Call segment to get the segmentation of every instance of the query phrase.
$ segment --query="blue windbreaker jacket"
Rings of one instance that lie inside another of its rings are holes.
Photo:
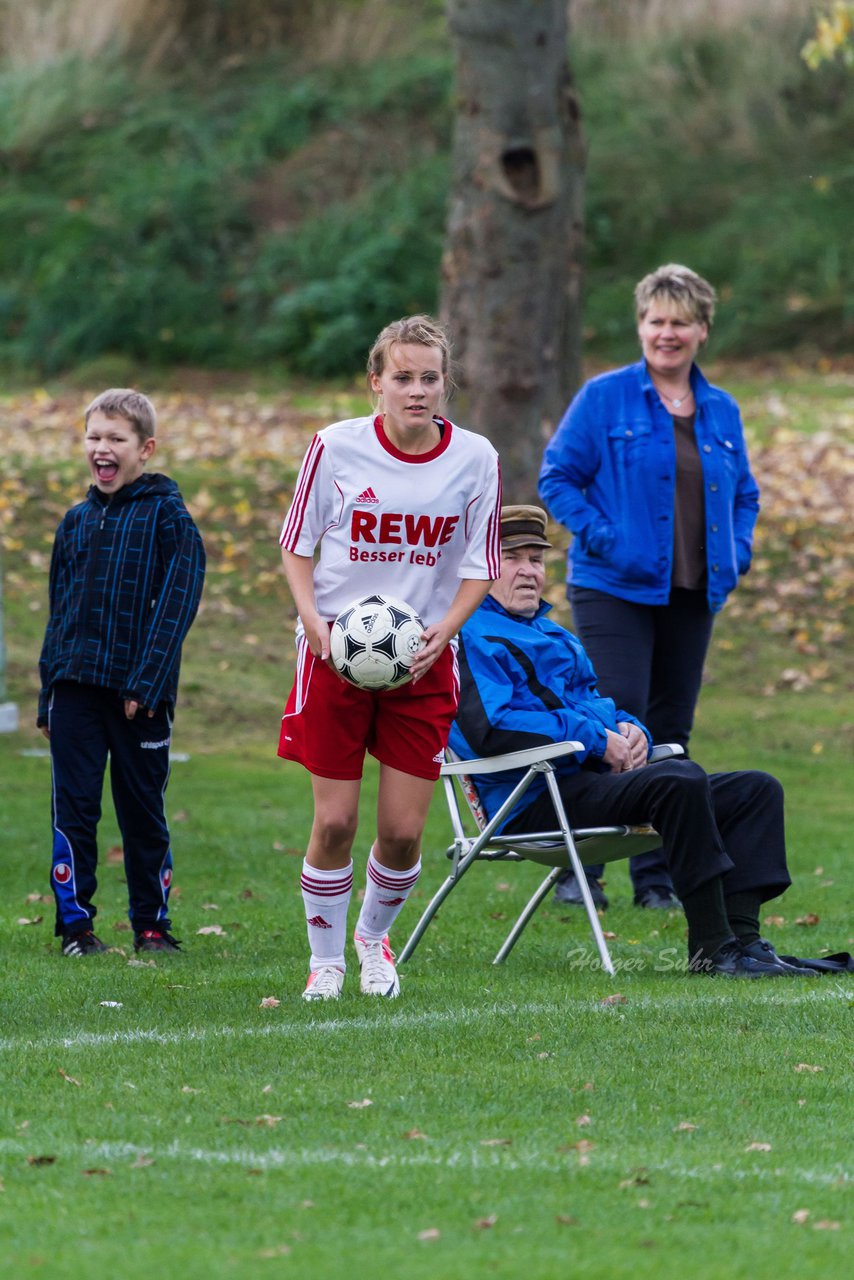
[[[653,386],[644,360],[593,379],[576,395],[545,451],[539,482],[540,495],[554,517],[574,533],[568,556],[568,581],[577,586],[593,588],[639,604],[668,604],[671,589],[676,458],[672,419]],[[696,405],[695,432],[704,478],[709,608],[717,612],[750,564],[753,532],[759,508],[759,490],[750,470],[739,411],[733,397],[708,383],[695,364],[690,375]]]
[[[91,485],[85,500],[68,511],[58,527],[51,562],[49,586],[49,618],[40,660],[41,688],[37,723],[47,724],[50,689],[57,680],[68,680],[112,689],[152,710],[163,699],[175,703],[182,643],[195,616],[201,597],[205,567],[203,541],[183,502],[176,482],[161,474],[145,474],[110,496]]]
[[[542,603],[533,619],[512,615],[489,595],[461,629],[459,646],[460,700],[448,745],[463,760],[567,740],[580,740],[586,748],[584,755],[573,755],[554,762],[558,775],[575,773],[589,756],[590,765],[607,769],[600,759],[606,749],[606,728],[616,732],[618,721],[629,721],[646,730],[635,717],[616,708],[613,700],[598,695],[594,670],[579,639],[546,617],[552,606]],[[491,817],[524,774],[524,770],[498,775],[477,775],[476,782],[482,803]],[[501,831],[547,789],[541,774],[504,821]]]

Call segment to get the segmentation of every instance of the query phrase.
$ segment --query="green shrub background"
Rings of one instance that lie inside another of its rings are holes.
[[[50,374],[118,355],[127,367],[178,364],[243,368],[273,362],[310,377],[352,373],[380,325],[393,315],[435,307],[447,196],[453,109],[451,50],[439,3],[413,7],[369,0],[301,6],[252,0],[240,25],[238,5],[175,5],[169,45],[155,60],[131,18],[147,6],[126,0],[125,43],[116,38],[90,57],[73,47],[47,58],[16,56],[7,20],[0,61],[0,360],[6,369]],[[809,344],[830,352],[849,349],[854,331],[854,253],[850,228],[854,190],[852,77],[844,68],[809,72],[798,55],[811,24],[808,4],[752,4],[723,24],[690,5],[665,25],[652,0],[613,0],[607,5],[580,4],[570,49],[588,144],[586,333],[589,350],[613,360],[634,351],[630,301],[635,279],[664,260],[684,260],[711,278],[721,294],[714,352],[745,355]],[[20,0],[0,0],[0,17],[14,12]],[[647,22],[628,20],[646,5]]]

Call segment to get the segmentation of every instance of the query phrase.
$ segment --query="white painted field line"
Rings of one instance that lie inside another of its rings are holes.
[[[49,1036],[36,1039],[24,1037],[5,1037],[0,1040],[0,1052],[11,1052],[25,1047],[29,1051],[99,1047],[121,1044],[151,1043],[176,1045],[213,1040],[247,1039],[268,1037],[303,1038],[321,1035],[350,1034],[363,1031],[449,1027],[488,1022],[500,1017],[539,1016],[565,1016],[570,1012],[622,1018],[628,1015],[623,1010],[649,1009],[672,1011],[733,1002],[734,991],[705,992],[693,987],[683,994],[660,997],[628,995],[628,1006],[600,1007],[600,995],[569,1000],[500,1005],[496,1003],[480,1008],[465,1007],[414,1012],[397,1009],[393,1012],[381,1002],[373,1014],[293,1022],[269,1022],[259,1026],[238,1027],[228,1026],[187,1027],[172,1031],[161,1031],[155,1028],[128,1028],[102,1032],[79,1032],[69,1036]],[[851,990],[821,979],[793,991],[789,986],[785,997],[763,989],[761,1006],[827,1003],[851,999]]]
[[[46,1037],[40,1040],[0,1039],[0,1051],[8,1051],[25,1045],[29,1050],[86,1047],[124,1043],[153,1042],[171,1045],[220,1039],[258,1038],[271,1036],[302,1037],[384,1029],[416,1029],[422,1027],[449,1026],[491,1019],[497,1015],[534,1015],[557,1014],[567,1011],[567,1003],[532,1003],[502,1006],[494,1005],[486,1009],[429,1010],[417,1012],[389,1011],[388,1006],[377,1003],[376,1016],[357,1015],[351,1018],[341,1017],[312,1021],[266,1023],[262,1026],[237,1028],[232,1026],[184,1028],[176,1031],[162,1032],[156,1029],[135,1028],[102,1033],[80,1032],[72,1036]]]
[[[111,1142],[79,1144],[50,1144],[51,1154],[61,1160],[130,1164],[142,1158],[155,1162],[171,1161],[220,1167],[236,1166],[264,1170],[326,1166],[365,1169],[401,1169],[419,1167],[516,1172],[524,1170],[565,1175],[578,1169],[576,1156],[568,1153],[559,1158],[552,1150],[547,1156],[539,1151],[505,1147],[486,1150],[477,1145],[461,1148],[443,1149],[441,1143],[398,1152],[377,1152],[366,1149],[318,1147],[308,1148],[272,1147],[262,1151],[242,1147],[209,1149],[189,1146],[173,1141],[161,1147]],[[678,1160],[665,1160],[644,1165],[646,1173],[704,1181],[722,1177],[728,1181],[773,1182],[784,1180],[820,1186],[837,1185],[843,1173],[839,1166],[830,1170],[755,1164],[748,1168],[734,1168],[731,1163],[687,1164]],[[625,1172],[625,1158],[618,1151],[611,1155],[603,1151],[591,1154],[588,1168],[601,1172]],[[0,1139],[0,1153],[25,1158],[30,1149],[15,1139]]]

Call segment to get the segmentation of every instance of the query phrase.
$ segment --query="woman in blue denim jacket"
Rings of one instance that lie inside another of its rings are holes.
[[[714,616],[749,565],[759,492],[750,470],[738,406],[731,396],[706,381],[695,361],[713,321],[715,294],[711,285],[689,268],[671,263],[646,276],[634,290],[641,361],[592,379],[576,395],[545,452],[538,489],[551,514],[574,533],[568,556],[568,593],[577,630],[598,674],[600,691],[647,723],[655,741],[688,744]],[[669,908],[676,903],[662,854],[657,851],[632,858],[631,868],[636,904]],[[571,880],[557,887],[560,901],[581,901],[578,886]],[[606,906],[596,867],[587,869],[595,897]]]

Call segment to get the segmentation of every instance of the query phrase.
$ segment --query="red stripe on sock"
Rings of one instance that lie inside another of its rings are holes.
[[[314,896],[325,897],[338,897],[352,890],[352,873],[343,879],[334,881],[314,880],[302,872],[301,879],[301,886],[302,890]]]
[[[420,867],[407,874],[384,874],[385,869],[373,861],[368,861],[367,875],[380,889],[397,892],[411,889],[418,880],[420,873]]]

